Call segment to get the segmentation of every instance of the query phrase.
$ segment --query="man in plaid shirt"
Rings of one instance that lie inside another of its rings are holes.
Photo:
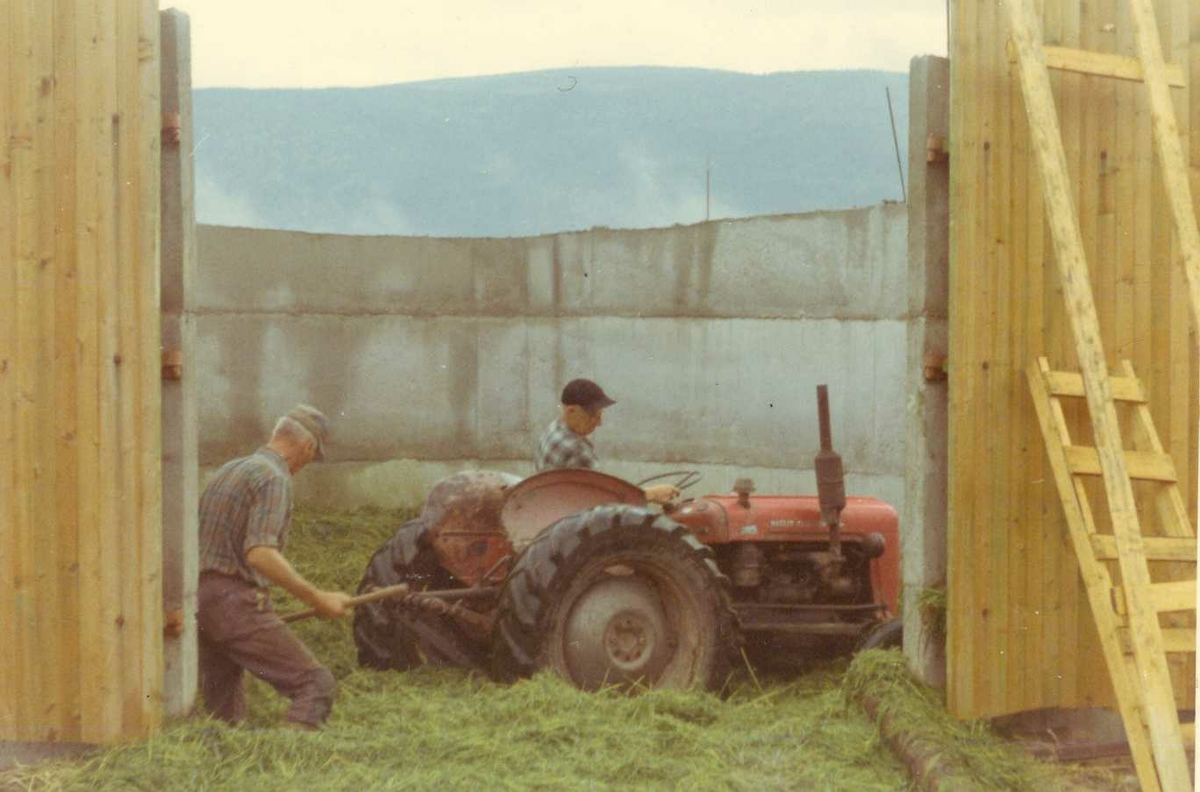
[[[602,424],[602,411],[615,403],[595,382],[583,378],[573,380],[564,387],[560,399],[560,416],[541,434],[535,466],[537,471],[570,468],[594,469],[597,464],[597,457],[588,436]],[[670,485],[647,487],[644,491],[648,502],[666,503],[678,497],[680,490]]]
[[[301,404],[279,419],[269,443],[251,455],[228,462],[214,476],[201,497],[199,512],[200,580],[197,592],[201,694],[212,716],[231,723],[242,721],[247,713],[242,672],[247,669],[293,701],[285,719],[291,727],[315,729],[329,716],[335,693],[334,678],[272,610],[267,585],[274,583],[317,610],[320,616],[331,619],[346,614],[349,594],[317,589],[295,570],[283,556],[292,512],[291,476],[314,460],[321,460],[329,426],[322,412]]]

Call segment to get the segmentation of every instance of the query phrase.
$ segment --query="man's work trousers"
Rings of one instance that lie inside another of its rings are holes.
[[[334,677],[311,653],[274,612],[264,592],[240,578],[214,573],[201,573],[198,591],[199,670],[202,697],[210,713],[215,717],[230,723],[238,723],[246,717],[246,699],[242,678],[244,669],[272,685],[279,692],[293,701],[285,717],[290,721],[315,727],[324,722],[331,710],[336,688]]]

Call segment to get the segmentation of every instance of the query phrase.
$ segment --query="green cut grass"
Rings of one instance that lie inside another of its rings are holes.
[[[943,785],[958,789],[973,788],[992,790],[1044,790],[1137,789],[1136,781],[1130,787],[1128,773],[1118,773],[1102,768],[1049,764],[1037,760],[1017,745],[997,736],[985,720],[957,721],[947,713],[944,701],[939,692],[921,683],[911,674],[901,653],[895,650],[872,650],[858,653],[850,664],[842,684],[847,702],[861,702],[866,696],[877,702],[876,716],[882,725],[886,721],[888,735],[900,735],[908,742],[919,741],[935,748]]]
[[[508,686],[460,670],[426,668],[406,673],[368,671],[357,668],[349,618],[334,622],[310,620],[295,625],[298,633],[339,680],[338,700],[326,729],[316,734],[278,728],[287,703],[261,682],[250,684],[250,718],[236,729],[199,717],[172,723],[151,740],[99,750],[79,760],[50,762],[0,773],[0,790],[252,790],[524,789],[903,790],[912,788],[902,766],[881,741],[876,727],[843,692],[847,661],[833,661],[790,676],[761,677],[742,669],[731,678],[721,696],[695,691],[648,691],[629,696],[612,689],[586,694],[547,674]],[[318,586],[353,591],[371,554],[413,510],[365,510],[333,514],[298,508],[287,555],[296,567]],[[1032,776],[993,772],[976,762],[987,788],[1005,788]],[[915,712],[915,724],[946,719],[933,698]],[[1055,770],[1039,765],[1039,788],[1062,788]],[[983,753],[999,740],[984,734],[981,742],[961,743],[966,753]],[[279,594],[281,612],[300,607]]]

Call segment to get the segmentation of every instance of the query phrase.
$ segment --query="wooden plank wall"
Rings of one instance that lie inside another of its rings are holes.
[[[159,199],[159,20],[156,0],[0,0],[0,237],[0,627],[0,740],[107,742],[148,735],[160,722],[162,674],[161,606],[158,247]]]
[[[1006,49],[1008,35],[1005,8],[989,0],[953,0],[951,48],[951,201],[948,631],[948,706],[957,717],[992,716],[1041,707],[1110,706],[1112,693],[1022,370],[1037,355],[1046,354],[1054,368],[1077,369],[1018,83]],[[1171,218],[1153,151],[1146,89],[1140,84],[1060,72],[1051,72],[1106,351],[1111,367],[1128,358],[1150,391],[1155,422],[1184,482],[1196,482],[1199,369],[1182,273],[1175,260]],[[1044,0],[1038,4],[1046,43],[1136,57],[1131,19],[1123,0]],[[1165,56],[1195,76],[1200,68],[1200,51],[1188,36],[1200,15],[1200,0],[1155,0]],[[1200,135],[1189,135],[1199,110],[1186,89],[1172,89],[1186,152],[1200,165]],[[1190,665],[1175,664],[1176,691],[1189,706],[1194,692]],[[1091,442],[1086,414],[1071,415],[1072,437]],[[1154,510],[1142,509],[1148,532],[1153,532]]]

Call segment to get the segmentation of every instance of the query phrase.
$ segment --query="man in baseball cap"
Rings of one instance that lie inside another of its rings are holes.
[[[551,469],[575,468],[594,469],[597,465],[597,458],[592,443],[588,438],[602,423],[604,410],[616,403],[598,384],[589,379],[579,378],[567,383],[560,396],[560,416],[546,428],[540,438],[535,466],[538,472]],[[678,497],[680,490],[670,485],[647,487],[644,491],[648,502],[665,503]]]

